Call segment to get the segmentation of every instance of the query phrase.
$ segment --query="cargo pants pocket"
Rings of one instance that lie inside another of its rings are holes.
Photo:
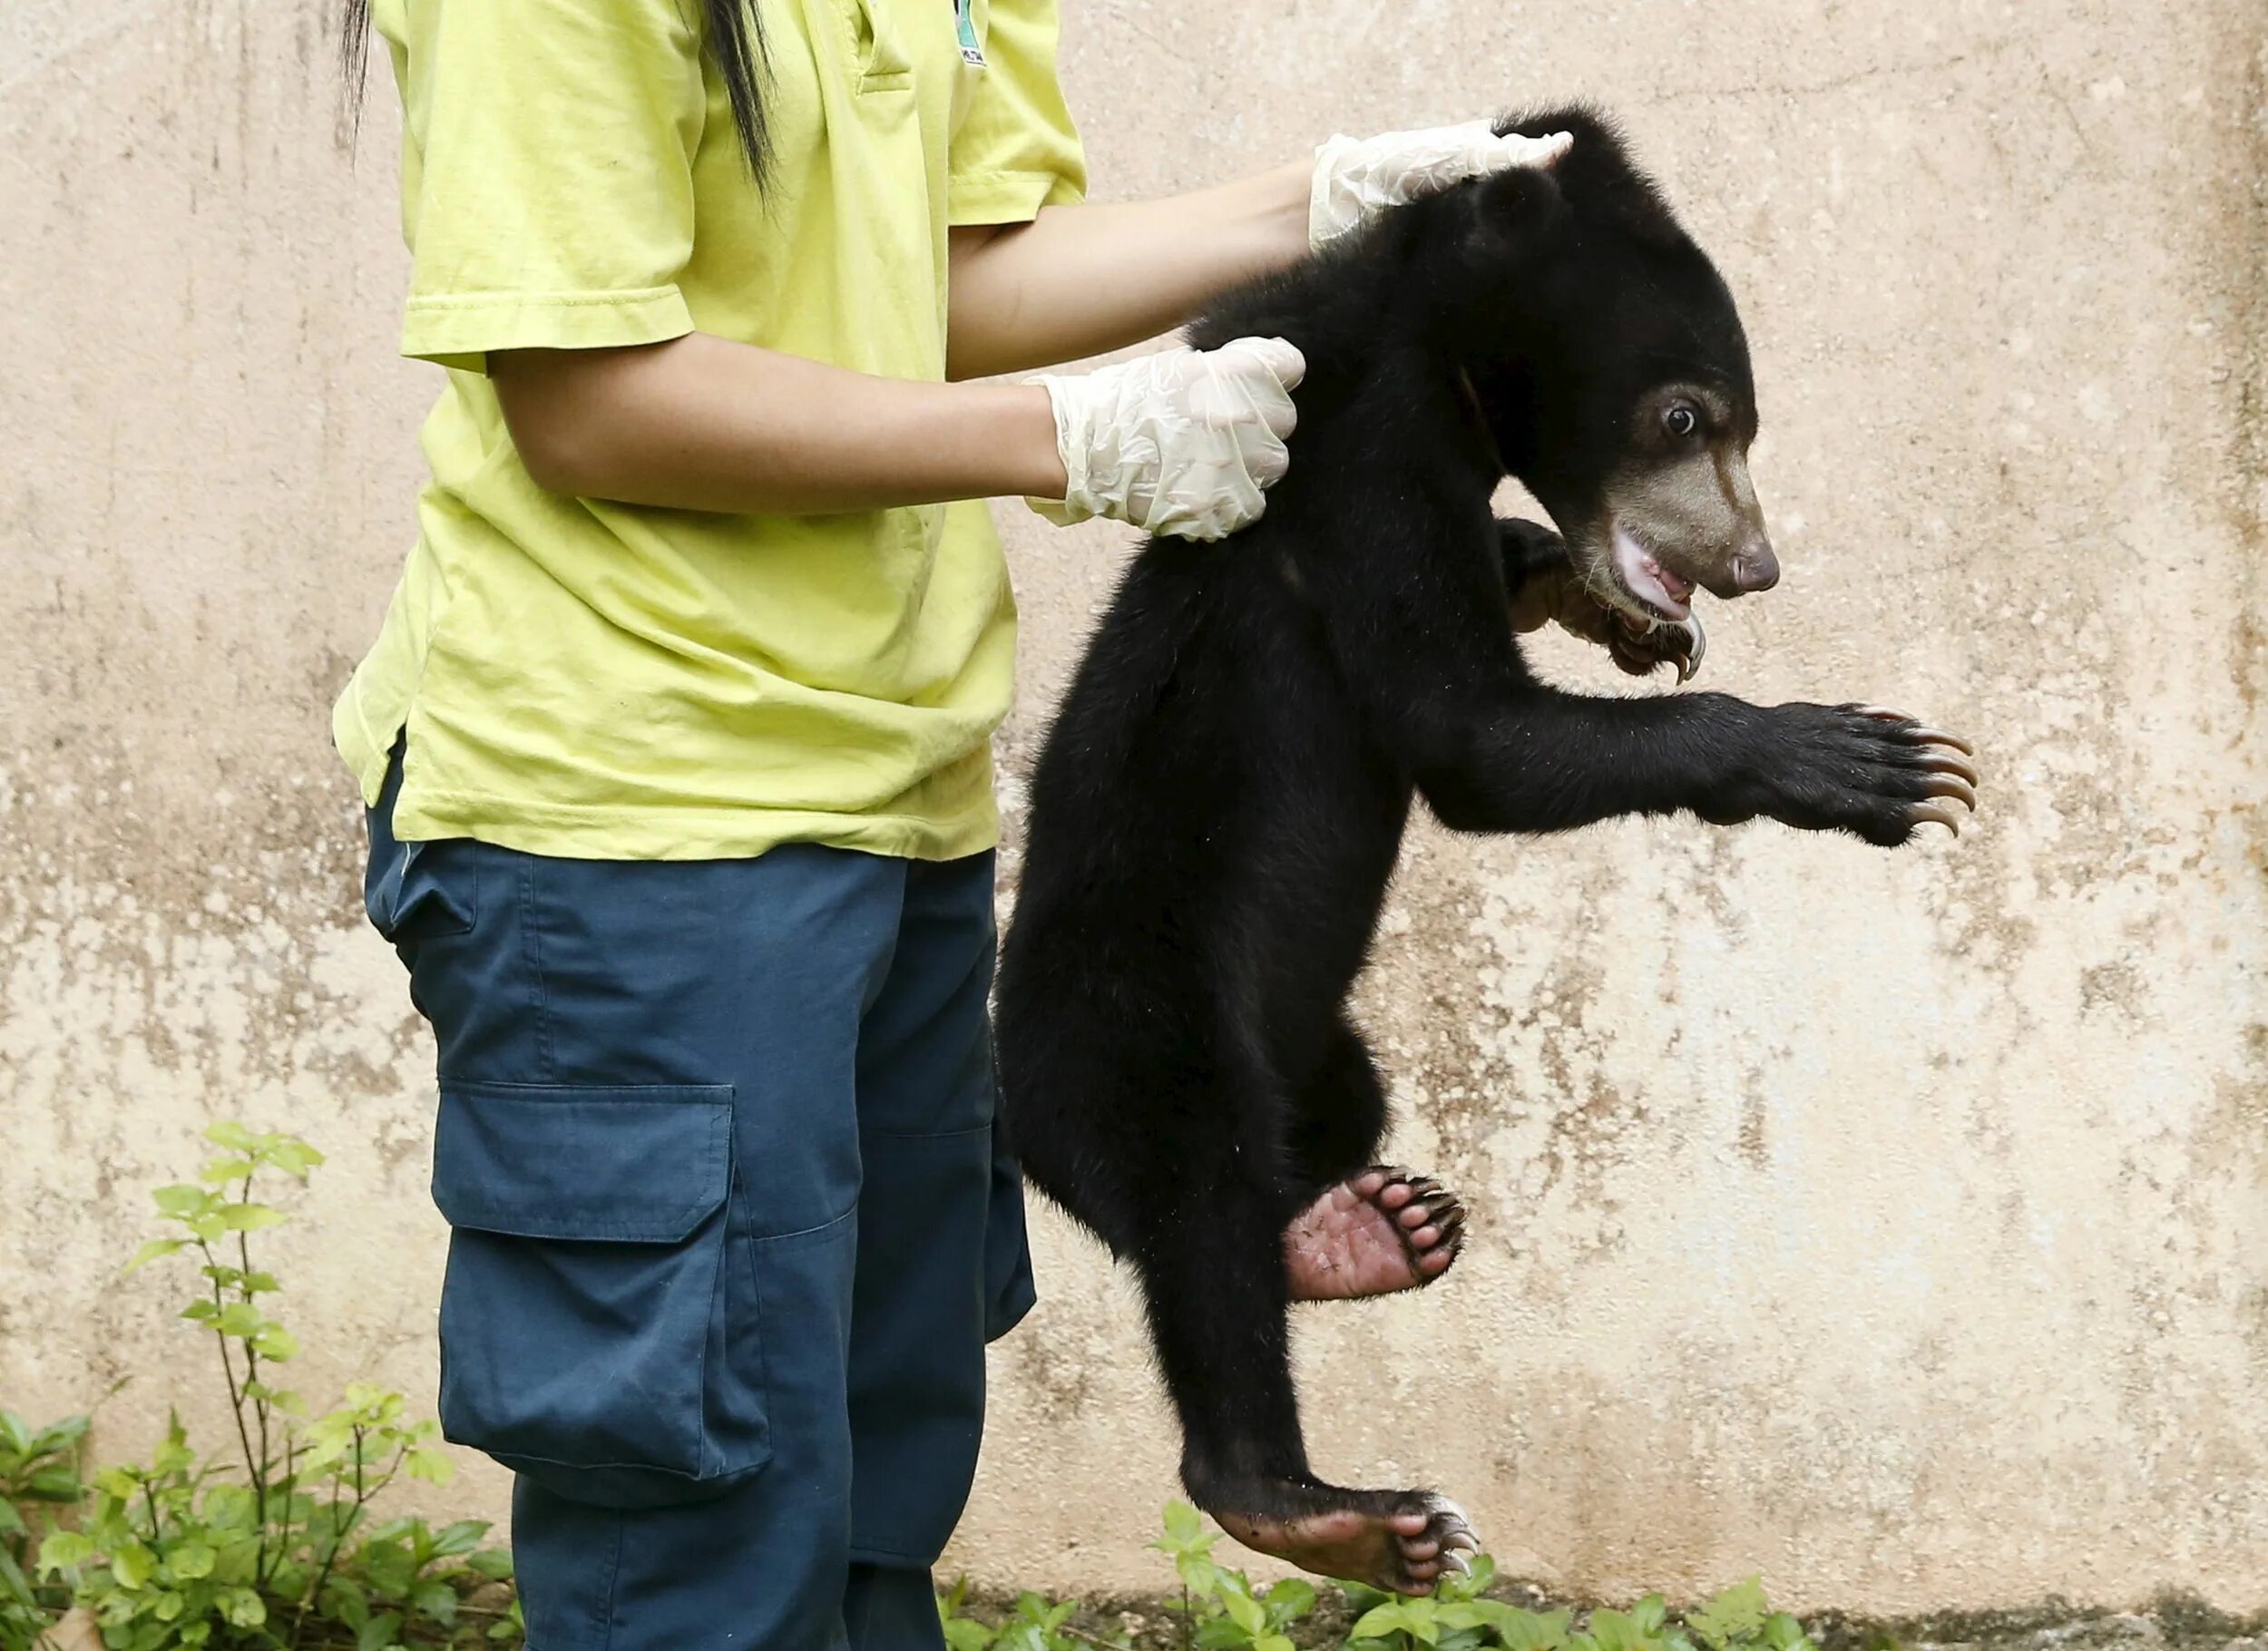
[[[748,1268],[731,1265],[732,1086],[542,1086],[444,1080],[436,1128],[433,1197],[453,1229],[441,1310],[441,1421],[448,1440],[475,1448],[560,1495],[608,1507],[652,1507],[706,1500],[758,1471],[770,1457],[758,1304]]]

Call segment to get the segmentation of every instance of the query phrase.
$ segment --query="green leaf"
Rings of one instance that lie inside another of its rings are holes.
[[[1395,1599],[1374,1607],[1362,1615],[1349,1631],[1350,1637],[1360,1639],[1384,1639],[1395,1634],[1407,1631],[1407,1618],[1403,1600]]]
[[[84,1490],[77,1470],[73,1466],[51,1464],[35,1470],[20,1488],[20,1493],[25,1500],[52,1503],[72,1503],[81,1500]]]
[[[84,1565],[97,1552],[92,1540],[78,1531],[51,1531],[43,1540],[39,1552],[38,1566],[43,1575]]]
[[[224,1618],[234,1627],[249,1628],[261,1627],[268,1620],[266,1605],[257,1591],[248,1587],[233,1587],[220,1590],[216,1602]]]
[[[304,1183],[312,1168],[321,1166],[326,1160],[325,1155],[306,1141],[293,1136],[279,1136],[269,1138],[263,1155],[268,1161]]]
[[[1491,1600],[1476,1598],[1469,1604],[1510,1651],[1561,1651],[1566,1645],[1569,1614],[1564,1610],[1540,1615]]]
[[[1202,1518],[1193,1505],[1176,1499],[1168,1502],[1164,1511],[1165,1545],[1170,1545],[1168,1549],[1185,1548],[1206,1539]]]
[[[1178,1554],[1175,1562],[1177,1577],[1193,1594],[1208,1598],[1218,1591],[1221,1584],[1222,1568],[1207,1557],[1202,1547]]]
[[[180,1635],[180,1644],[185,1647],[199,1647],[207,1644],[210,1637],[211,1627],[209,1622],[200,1622],[184,1627]]]
[[[1776,1613],[1767,1617],[1762,1627],[1762,1636],[1766,1646],[1774,1651],[1808,1651],[1811,1643],[1801,1625],[1794,1616],[1784,1613]]]
[[[259,1150],[259,1138],[240,1123],[224,1120],[212,1124],[204,1132],[204,1139],[236,1153],[249,1156]]]
[[[172,1548],[167,1554],[167,1567],[176,1580],[194,1580],[210,1576],[218,1558],[214,1548],[202,1543],[191,1541]]]
[[[210,1301],[199,1301],[192,1303],[182,1310],[179,1315],[182,1319],[201,1323],[210,1323],[220,1317],[220,1308]]]
[[[207,1489],[203,1496],[202,1513],[208,1524],[217,1529],[230,1531],[250,1529],[256,1519],[255,1500],[248,1488],[232,1484],[215,1484]]]
[[[492,1580],[509,1580],[513,1575],[513,1560],[509,1548],[492,1548],[478,1550],[466,1558],[465,1568]]]
[[[1733,1641],[1752,1636],[1761,1629],[1768,1609],[1759,1577],[1753,1576],[1719,1593],[1702,1608],[1686,1613],[1685,1623],[1712,1651],[1724,1651]]]
[[[131,1275],[151,1262],[174,1254],[185,1247],[188,1241],[178,1239],[153,1239],[146,1242],[139,1248],[123,1270],[125,1274]]]
[[[249,1344],[261,1357],[275,1363],[288,1362],[298,1353],[299,1344],[295,1337],[279,1324],[270,1321],[249,1338]]]
[[[1266,1593],[1266,1602],[1271,1625],[1279,1628],[1307,1615],[1314,1609],[1317,1600],[1317,1592],[1312,1585],[1299,1578],[1286,1578],[1276,1582]]]
[[[411,1478],[439,1487],[447,1485],[453,1479],[455,1470],[453,1459],[444,1451],[427,1446],[408,1451],[406,1460],[406,1470]]]
[[[1265,1608],[1245,1591],[1225,1589],[1222,1594],[1222,1602],[1230,1619],[1248,1636],[1256,1636],[1266,1631],[1267,1625]]]
[[[943,1622],[942,1627],[949,1651],[990,1651],[997,1636],[997,1631],[976,1620],[965,1617],[954,1617]]]
[[[467,1519],[455,1522],[443,1528],[434,1538],[433,1552],[435,1557],[449,1557],[472,1552],[492,1527],[487,1521]]]
[[[169,1623],[177,1619],[181,1614],[186,1603],[182,1595],[174,1590],[165,1590],[157,1596],[152,1607],[151,1614],[160,1621]]]
[[[212,1579],[218,1583],[249,1586],[257,1580],[255,1575],[261,1549],[259,1536],[246,1536],[222,1544],[220,1548]]]
[[[335,1578],[326,1587],[324,1600],[320,1607],[323,1614],[358,1633],[370,1620],[367,1597],[358,1585],[347,1578]]]
[[[91,1429],[91,1417],[83,1414],[67,1418],[41,1431],[32,1441],[29,1452],[34,1455],[54,1454],[70,1449],[77,1444]]]
[[[200,1172],[199,1179],[207,1186],[219,1187],[248,1179],[256,1167],[252,1160],[242,1156],[229,1156],[210,1159]]]
[[[1358,1617],[1378,1605],[1390,1603],[1397,1597],[1363,1583],[1341,1579],[1334,1582],[1344,1597],[1346,1607],[1353,1616]]]
[[[247,1233],[255,1232],[283,1224],[289,1217],[272,1207],[254,1203],[246,1202],[226,1205],[218,1213],[225,1230]]]
[[[1589,1619],[1588,1638],[1595,1642],[1598,1651],[1657,1651],[1660,1645],[1659,1632],[1667,1613],[1658,1596],[1649,1596],[1627,1611],[1594,1610]]]
[[[456,1617],[459,1602],[457,1592],[445,1581],[434,1580],[419,1586],[412,1596],[412,1603],[416,1612],[445,1626],[453,1626]]]
[[[142,1589],[154,1573],[154,1559],[149,1549],[138,1541],[122,1546],[111,1558],[111,1572],[122,1588],[131,1591]]]
[[[221,1334],[240,1338],[248,1338],[259,1333],[269,1323],[265,1315],[248,1302],[232,1302],[225,1305],[217,1317],[216,1327]]]
[[[177,1184],[158,1188],[152,1195],[153,1204],[163,1216],[177,1219],[187,1219],[206,1214],[216,1202],[214,1195],[203,1187],[187,1184]]]

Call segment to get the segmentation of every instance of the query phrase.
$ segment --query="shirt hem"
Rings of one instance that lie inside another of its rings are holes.
[[[999,846],[998,815],[987,806],[979,818],[943,821],[913,815],[881,813],[847,814],[735,806],[602,808],[420,789],[406,785],[396,804],[392,830],[400,842],[466,838],[545,857],[611,861],[704,860],[753,857],[788,843],[812,843],[904,859],[940,863],[971,857]]]
[[[1031,221],[1044,206],[1076,204],[1083,193],[1073,181],[1052,171],[998,170],[956,173],[948,180],[948,223],[954,227],[973,227]]]
[[[485,373],[487,353],[501,349],[619,347],[665,342],[692,333],[695,323],[679,288],[674,285],[631,290],[429,295],[409,300],[399,353],[457,370]]]

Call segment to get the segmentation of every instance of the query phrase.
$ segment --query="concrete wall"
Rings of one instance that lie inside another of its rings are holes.
[[[1713,616],[1710,684],[1755,696],[1888,698],[1979,738],[1991,786],[1970,835],[1891,855],[1765,828],[1620,825],[1547,845],[1415,839],[1366,1000],[1401,1104],[1397,1154],[1461,1182],[1479,1218],[1454,1285],[1417,1300],[1310,1311],[1300,1348],[1320,1463],[1357,1480],[1436,1480],[1470,1502],[1505,1564],[1581,1590],[1695,1589],[1757,1568],[1791,1601],[1891,1610],[2198,1590],[2229,1607],[2268,1607],[2268,940],[2261,724],[2268,81],[2258,0],[1695,4],[1690,0],[1068,0],[1070,85],[1106,196],[1178,189],[1292,153],[1315,138],[1580,92],[1611,102],[1745,299],[1769,433],[1755,466],[1789,570],[1779,592]],[[353,163],[337,121],[317,0],[0,0],[0,1402],[54,1412],[132,1377],[103,1413],[106,1448],[136,1451],[205,1352],[166,1315],[171,1283],[114,1270],[145,1229],[143,1188],[192,1162],[195,1130],[220,1115],[296,1125],[333,1153],[319,1214],[279,1245],[312,1393],[364,1371],[429,1395],[442,1227],[425,1199],[429,1055],[388,952],[359,923],[356,799],[326,746],[326,707],[374,626],[404,546],[429,371],[391,357],[401,289],[387,93]],[[1100,1589],[1159,1577],[1140,1546],[1170,1485],[1171,1440],[1136,1339],[1132,1294],[1084,1241],[1041,1222],[1044,1308],[996,1353],[997,1421],[957,1560],[984,1578]],[[1114,531],[1055,536],[1009,513],[1029,622],[1023,709],[1002,743],[1008,796],[1116,559]],[[500,1510],[499,1477],[470,1470],[443,1502]],[[1570,644],[1553,668],[1603,682]]]

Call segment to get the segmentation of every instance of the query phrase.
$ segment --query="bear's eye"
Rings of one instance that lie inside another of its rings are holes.
[[[1697,432],[1700,423],[1696,410],[1687,404],[1678,403],[1669,407],[1663,415],[1665,426],[1670,435],[1680,439],[1689,438]]]

